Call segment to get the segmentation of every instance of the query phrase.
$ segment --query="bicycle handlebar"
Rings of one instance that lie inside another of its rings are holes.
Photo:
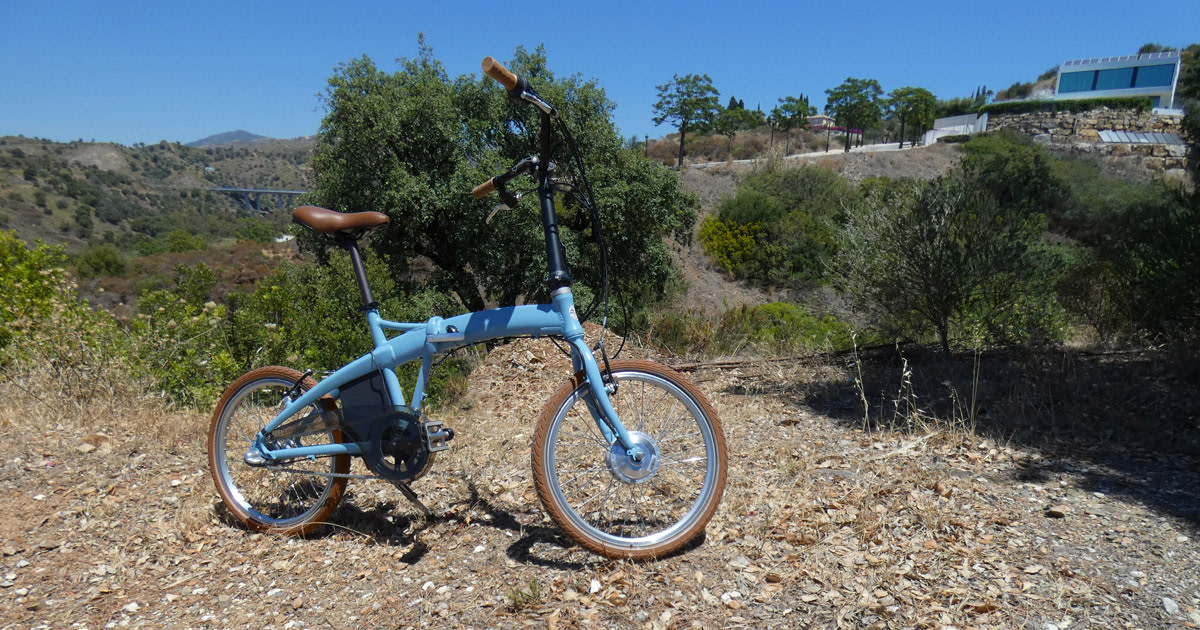
[[[519,80],[517,76],[506,68],[499,62],[490,56],[486,56],[482,61],[482,68],[484,72],[499,82],[508,90],[514,90],[519,85]]]
[[[480,199],[485,196],[496,190],[495,181],[494,177],[479,185],[472,190],[472,194],[475,199]]]

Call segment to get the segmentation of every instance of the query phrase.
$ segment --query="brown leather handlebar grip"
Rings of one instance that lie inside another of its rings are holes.
[[[489,55],[482,60],[482,68],[484,72],[498,81],[508,90],[512,90],[518,86],[518,77]]]
[[[494,178],[492,178],[472,189],[472,194],[475,199],[480,199],[495,190]]]

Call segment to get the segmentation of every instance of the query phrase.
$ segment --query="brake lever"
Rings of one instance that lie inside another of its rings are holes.
[[[502,186],[497,186],[496,191],[503,202],[493,207],[486,219],[485,224],[490,225],[495,215],[504,210],[510,209],[516,206],[522,197],[520,193],[510,193]]]

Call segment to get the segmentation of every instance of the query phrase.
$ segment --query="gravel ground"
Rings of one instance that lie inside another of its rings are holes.
[[[670,557],[643,563],[609,561],[582,551],[561,535],[538,505],[529,472],[529,445],[538,407],[566,377],[565,361],[548,342],[521,341],[496,349],[472,375],[470,394],[460,406],[435,414],[458,432],[451,451],[414,488],[438,515],[427,520],[386,483],[354,481],[330,528],[303,540],[251,533],[232,524],[219,506],[206,467],[203,438],[208,419],[196,413],[163,416],[173,430],[152,435],[118,406],[103,414],[58,414],[48,425],[40,403],[1,383],[8,404],[0,418],[0,487],[6,508],[0,516],[0,628],[418,628],[431,627],[644,628],[1159,628],[1200,626],[1200,512],[1190,495],[1200,474],[1197,460],[1128,453],[1121,474],[1098,486],[1099,458],[1031,449],[944,427],[901,432],[867,432],[808,403],[807,383],[852,380],[844,366],[759,363],[690,372],[724,419],[731,461],[725,500],[702,541]]]

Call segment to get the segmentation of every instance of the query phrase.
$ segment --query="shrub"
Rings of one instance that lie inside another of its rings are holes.
[[[757,222],[745,225],[732,221],[726,221],[714,215],[709,215],[702,222],[699,233],[701,243],[705,250],[722,268],[732,272],[737,272],[743,269],[744,264],[757,248],[756,237],[760,232],[761,225]]]
[[[938,142],[949,144],[953,144],[964,143],[968,141],[973,137],[969,134],[956,134],[952,135],[942,136],[937,139]]]
[[[123,275],[127,269],[127,260],[113,244],[105,243],[95,246],[89,247],[75,259],[75,267],[80,276],[84,278],[92,278]]]
[[[167,234],[166,239],[166,251],[178,253],[196,250],[203,250],[207,249],[207,243],[201,236],[190,233],[186,230],[182,229],[176,229]]]
[[[702,242],[711,256],[737,276],[763,286],[793,286],[805,283],[825,283],[837,247],[836,232],[844,214],[843,205],[853,203],[857,196],[855,188],[831,170],[817,166],[803,166],[795,169],[777,170],[772,167],[753,175],[740,184],[736,195],[720,203],[716,219],[709,219],[702,228]]]
[[[703,354],[708,348],[713,335],[713,327],[701,318],[685,313],[667,312],[661,314],[652,321],[647,334],[648,341],[657,347],[680,355]]]
[[[852,345],[851,328],[830,315],[818,319],[802,307],[788,303],[776,302],[753,307],[744,306],[727,310],[723,315],[712,337],[712,348],[719,352],[736,352],[747,349],[774,354],[785,354],[805,350],[826,350],[847,348]]]
[[[881,329],[902,336],[917,337],[933,331],[945,352],[949,353],[951,336],[964,337],[973,344],[988,343],[1039,342],[1062,334],[1051,289],[1053,262],[1040,241],[1045,222],[1043,215],[1018,195],[1004,203],[992,193],[997,182],[980,181],[969,165],[954,175],[928,183],[896,182],[891,186],[876,184],[865,201],[854,210],[843,233],[844,245],[841,260],[843,286],[856,305],[872,314]]]

